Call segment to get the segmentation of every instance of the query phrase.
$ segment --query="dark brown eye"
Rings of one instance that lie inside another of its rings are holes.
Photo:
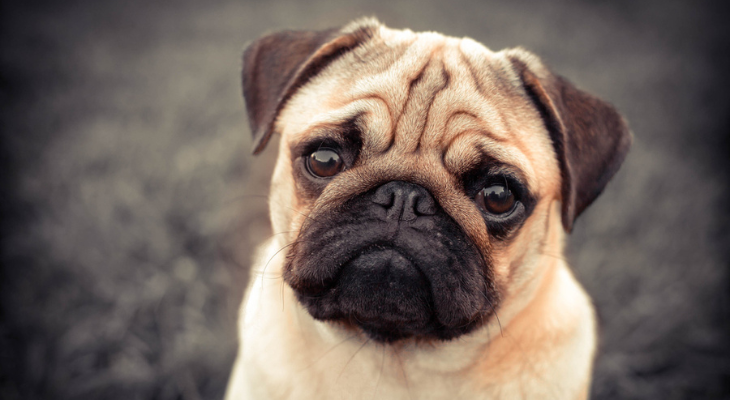
[[[337,152],[331,149],[322,148],[314,152],[307,158],[306,162],[308,171],[313,175],[319,177],[330,177],[335,175],[342,171],[344,166],[342,159]]]
[[[477,194],[475,199],[479,207],[492,214],[502,214],[510,212],[514,207],[516,202],[514,194],[504,185],[500,184],[493,184],[483,189]]]

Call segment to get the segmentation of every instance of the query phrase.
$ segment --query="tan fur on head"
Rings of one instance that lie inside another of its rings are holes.
[[[274,132],[282,135],[273,181],[270,207],[273,230],[278,233],[263,251],[242,310],[242,345],[226,398],[358,398],[375,390],[374,398],[486,398],[586,398],[588,391],[595,339],[593,312],[589,301],[561,258],[565,229],[570,229],[576,216],[594,200],[621,163],[631,141],[625,123],[611,106],[575,88],[562,78],[549,72],[536,57],[521,49],[494,52],[471,39],[390,29],[369,18],[339,29],[320,32],[282,32],[257,40],[244,55],[244,93],[258,153]],[[425,189],[478,250],[488,267],[483,273],[493,299],[478,328],[449,342],[413,340],[379,345],[357,333],[357,328],[314,320],[299,304],[290,285],[297,283],[298,266],[290,257],[320,257],[325,255],[299,254],[302,230],[341,211],[345,204],[391,181],[409,182]],[[485,163],[519,177],[534,200],[524,221],[501,237],[490,231],[481,212],[464,189],[464,175]],[[302,143],[314,139],[358,140],[358,157],[317,192],[298,176]]]
[[[381,27],[377,35],[330,65],[294,96],[282,113],[277,126],[283,137],[280,154],[288,154],[289,149],[320,126],[343,124],[357,116],[368,129],[364,133],[363,151],[357,166],[336,177],[314,204],[305,204],[305,208],[287,211],[274,204],[272,214],[308,215],[313,219],[353,195],[369,189],[379,182],[398,179],[413,181],[431,190],[446,210],[488,254],[490,241],[472,200],[464,196],[454,177],[482,158],[481,152],[520,169],[530,178],[529,186],[546,204],[560,198],[559,171],[547,132],[529,98],[514,94],[521,84],[504,54],[492,52],[472,40],[447,38],[437,34],[428,34],[418,37],[414,33],[395,31]],[[301,218],[294,218],[274,230],[297,232]],[[289,169],[290,156],[280,158],[276,171]],[[509,274],[508,265],[498,265],[497,276],[504,280]],[[396,50],[378,55],[381,45]],[[288,194],[291,199],[301,198],[302,194],[295,191]],[[347,69],[337,67],[341,64],[348,65]]]

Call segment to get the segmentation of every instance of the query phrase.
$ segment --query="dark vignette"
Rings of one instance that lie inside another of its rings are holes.
[[[325,1],[307,10],[290,3],[291,15],[277,14],[271,4],[255,1],[244,4],[180,2],[3,1],[0,5],[0,184],[0,239],[0,397],[4,399],[176,399],[221,398],[235,351],[235,316],[252,247],[270,234],[265,210],[267,173],[274,151],[270,148],[259,158],[246,157],[250,149],[239,83],[241,45],[266,32],[287,28],[328,28],[362,15],[375,14],[391,26],[471,36],[493,48],[523,44],[544,57],[558,72],[616,105],[626,115],[638,139],[625,165],[597,202],[577,221],[567,256],[596,303],[601,320],[601,344],[593,390],[593,399],[730,398],[730,309],[728,192],[730,37],[725,6],[720,1],[566,2],[515,1],[506,5],[467,1],[444,8],[436,2],[415,12],[410,4],[388,1],[337,9]],[[643,60],[628,50],[641,40],[652,44]],[[223,149],[210,158],[200,156],[217,139]],[[642,92],[631,92],[632,76],[642,76]],[[81,199],[91,187],[91,201]]]

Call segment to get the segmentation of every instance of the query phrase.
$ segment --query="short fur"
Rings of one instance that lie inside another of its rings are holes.
[[[241,311],[241,343],[226,399],[349,399],[531,398],[584,399],[588,396],[595,345],[595,318],[590,301],[562,258],[564,237],[578,215],[594,201],[621,164],[632,140],[628,128],[614,108],[550,72],[535,56],[519,48],[494,53],[472,40],[390,29],[371,19],[355,22],[338,31],[276,33],[257,40],[244,52],[244,94],[258,154],[274,132],[282,135],[272,186],[270,206],[274,237],[261,247]],[[507,186],[517,200],[510,213],[496,214],[479,207],[475,199],[483,188],[496,184]],[[306,166],[308,156],[321,148],[337,149],[345,169],[330,178],[315,177]]]

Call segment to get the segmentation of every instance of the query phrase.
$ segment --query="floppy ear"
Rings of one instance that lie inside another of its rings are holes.
[[[373,36],[380,23],[373,19],[367,19],[352,23],[341,29],[332,29],[321,31],[284,31],[268,35],[255,41],[244,51],[242,76],[244,96],[254,141],[254,154],[261,152],[273,134],[276,118],[286,102],[294,92],[336,58],[353,49]]]
[[[625,121],[610,104],[578,89],[564,78],[550,72],[537,57],[519,48],[505,52],[521,79],[527,94],[535,104],[544,121],[553,143],[561,171],[562,221],[565,229],[570,233],[575,219],[593,202],[620,167],[628,151],[632,141],[632,136]]]

